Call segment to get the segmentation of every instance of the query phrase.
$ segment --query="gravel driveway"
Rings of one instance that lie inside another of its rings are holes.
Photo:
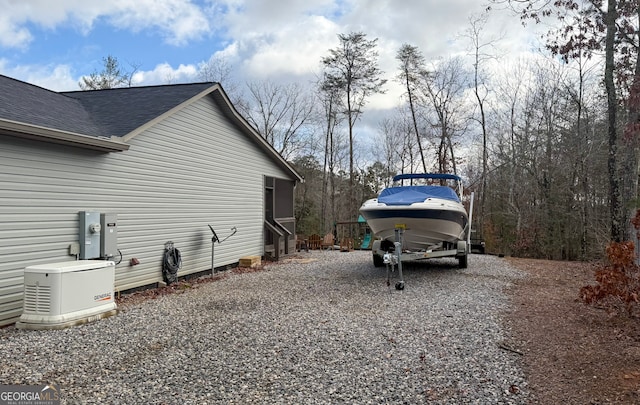
[[[0,384],[28,384],[59,383],[63,403],[156,404],[275,404],[339,403],[526,404],[527,389],[518,354],[505,349],[502,342],[510,340],[501,323],[502,313],[510,308],[504,289],[521,274],[502,259],[490,256],[471,255],[468,269],[458,270],[456,260],[442,259],[404,266],[406,289],[400,292],[386,285],[384,268],[373,268],[370,252],[312,251],[264,268],[261,272],[230,275],[216,282],[197,284],[178,293],[121,305],[117,316],[78,327],[57,331],[27,331],[10,328],[0,329]]]

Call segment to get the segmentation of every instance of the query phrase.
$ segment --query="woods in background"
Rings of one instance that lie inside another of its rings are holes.
[[[360,204],[386,187],[394,174],[413,172],[442,172],[458,174],[465,179],[467,196],[475,192],[473,237],[483,239],[489,252],[552,259],[584,260],[602,257],[607,242],[629,239],[629,221],[637,206],[640,79],[637,1],[610,0],[605,8],[599,0],[524,1],[496,0],[491,3],[510,7],[531,24],[545,19],[559,23],[546,35],[547,50],[514,62],[505,63],[493,47],[501,38],[484,38],[483,30],[488,16],[473,17],[464,36],[469,42],[469,54],[427,60],[419,48],[403,43],[396,52],[397,71],[385,73],[378,68],[377,41],[360,32],[338,35],[338,43],[320,62],[316,83],[247,82],[243,87],[231,78],[232,69],[222,60],[212,60],[201,66],[201,77],[209,81],[221,81],[237,108],[271,145],[295,166],[306,181],[296,188],[296,216],[299,234],[324,234],[332,231],[335,222],[356,220]],[[404,90],[394,113],[377,116],[377,127],[361,120],[372,96],[386,92],[387,76]],[[100,75],[95,73],[82,84],[101,83]]]

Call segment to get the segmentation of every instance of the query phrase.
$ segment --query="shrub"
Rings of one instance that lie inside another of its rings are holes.
[[[611,242],[606,249],[607,258],[609,263],[598,268],[595,273],[596,285],[583,286],[580,291],[581,299],[588,304],[601,303],[610,310],[619,310],[625,309],[629,315],[633,314],[634,309],[638,307],[640,292],[640,266],[635,264],[635,247],[632,241],[624,242]]]

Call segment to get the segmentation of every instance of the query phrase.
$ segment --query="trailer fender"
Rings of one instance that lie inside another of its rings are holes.
[[[467,249],[467,245],[466,241],[461,240],[457,242],[457,251],[456,256],[460,256],[465,255],[468,253]]]

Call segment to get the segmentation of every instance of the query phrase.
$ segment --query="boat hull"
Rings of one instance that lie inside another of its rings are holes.
[[[395,242],[395,229],[403,229],[403,250],[427,250],[444,242],[456,242],[464,239],[468,221],[468,217],[466,211],[461,203],[444,199],[430,198],[423,202],[415,203],[406,206],[388,205],[381,203],[376,199],[372,199],[365,202],[359,210],[376,237]]]

